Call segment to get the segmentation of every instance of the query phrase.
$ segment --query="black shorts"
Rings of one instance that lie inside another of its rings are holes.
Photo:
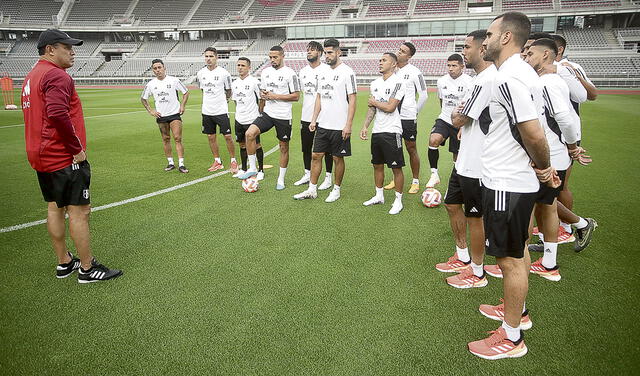
[[[417,120],[401,120],[402,128],[403,132],[402,134],[402,138],[408,141],[416,141],[417,139]]]
[[[167,116],[156,118],[156,122],[159,123],[171,123],[172,121],[179,120],[181,121],[182,120],[180,114],[178,113],[176,114]]]
[[[339,157],[345,157],[351,155],[350,137],[345,140],[342,137],[342,131],[338,130],[332,130],[321,128],[316,128],[313,144],[313,153],[324,153]]]
[[[556,188],[552,188],[545,184],[540,183],[540,187],[536,199],[536,203],[548,205],[552,205],[554,201],[559,195],[562,190],[563,190],[566,176],[566,170],[560,170],[562,171],[557,171],[558,175],[561,180],[560,186]]]
[[[267,113],[263,112],[254,120],[254,124],[259,127],[261,134],[269,130],[275,126],[278,140],[286,142],[290,141],[292,130],[291,120],[285,119],[278,119],[270,117]]]
[[[216,134],[216,126],[220,127],[220,133],[224,135],[231,134],[230,122],[227,114],[217,115],[214,116],[202,114],[202,134]]]
[[[77,164],[73,164],[63,169],[52,172],[36,172],[43,197],[46,202],[56,202],[58,209],[69,205],[73,205],[77,206],[90,204],[90,193],[89,189],[90,185],[91,173],[89,162],[86,160]]]
[[[482,217],[483,213],[482,206],[482,187],[479,179],[475,178],[471,178],[459,175],[454,167],[451,174],[447,190],[445,194],[444,202],[445,204],[460,205],[464,203],[465,217]]]
[[[483,207],[484,211],[483,220],[486,242],[486,254],[498,257],[505,257],[522,258],[524,254],[524,248],[529,235],[528,229],[537,193],[518,193],[502,191],[495,191],[483,186]]]
[[[235,124],[234,129],[235,127],[236,142],[241,143],[241,142],[245,142],[245,134],[251,125],[252,124],[242,124],[235,120]],[[260,136],[259,134],[256,138],[256,144],[260,144]]]
[[[301,139],[301,148],[303,153],[311,153],[313,147],[313,143],[314,137],[315,132],[311,132],[309,129],[310,122],[301,121],[301,127],[300,131]]]
[[[405,165],[403,152],[401,135],[397,133],[373,133],[371,141],[371,153],[372,157],[371,162],[373,164],[384,164],[386,163],[389,168],[400,168]]]
[[[458,130],[450,124],[438,118],[435,123],[431,131],[432,134],[437,133],[443,136],[444,140],[441,145],[443,146],[446,144],[446,140],[449,139],[449,151],[452,153],[457,154],[459,150],[460,142],[457,137]]]

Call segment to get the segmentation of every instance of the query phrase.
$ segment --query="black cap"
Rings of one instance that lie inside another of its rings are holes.
[[[47,45],[52,45],[56,43],[62,43],[70,45],[78,46],[83,44],[82,40],[72,38],[64,32],[57,29],[47,29],[40,34],[37,44],[38,49]]]

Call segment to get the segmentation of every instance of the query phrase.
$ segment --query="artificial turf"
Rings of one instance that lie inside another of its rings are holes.
[[[570,245],[559,246],[560,282],[551,282],[532,274],[527,304],[534,326],[525,333],[529,354],[519,359],[484,361],[468,353],[465,345],[499,326],[478,313],[480,303],[498,304],[501,293],[501,280],[490,278],[488,287],[461,291],[447,286],[434,265],[447,259],[455,250],[445,208],[426,209],[415,195],[404,194],[405,210],[396,216],[387,215],[394,193],[386,192],[387,204],[366,208],[361,204],[374,194],[368,142],[356,137],[364,118],[367,93],[360,93],[352,140],[353,157],[349,157],[340,201],[325,204],[326,191],[315,200],[294,201],[291,196],[303,189],[292,184],[303,173],[298,130],[300,105],[294,105],[294,128],[286,190],[275,192],[278,152],[264,158],[273,166],[257,193],[243,193],[239,181],[226,174],[198,184],[136,202],[96,212],[92,215],[92,250],[102,263],[125,270],[122,277],[104,284],[78,285],[75,275],[62,281],[54,277],[55,260],[44,225],[0,234],[0,374],[268,374],[272,375],[545,374],[631,374],[640,364],[636,314],[640,310],[638,257],[634,235],[639,223],[638,123],[640,96],[606,95],[583,105],[583,145],[595,160],[589,167],[575,166],[571,182],[577,214],[595,218],[600,225],[589,248],[577,255]],[[92,203],[95,207],[146,194],[209,175],[211,157],[205,136],[200,133],[200,93],[194,90],[185,116],[184,139],[189,175],[161,170],[166,165],[156,124],[139,103],[139,90],[80,89],[87,119],[88,155],[92,168]],[[25,159],[23,133],[22,120],[21,112],[1,111],[0,116],[0,163],[5,171],[0,182],[0,228],[42,219],[47,215],[34,173]],[[428,180],[427,136],[439,109],[433,93],[420,116],[418,145],[422,159],[421,184]],[[452,164],[450,155],[443,147],[440,160],[443,194]],[[265,151],[276,146],[274,131],[262,136]],[[225,165],[229,157],[220,142]]]

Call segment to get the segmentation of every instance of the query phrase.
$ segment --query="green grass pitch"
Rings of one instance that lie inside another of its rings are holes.
[[[481,303],[496,304],[501,296],[501,281],[491,277],[487,288],[460,291],[448,286],[433,264],[446,260],[455,250],[445,208],[423,208],[417,195],[404,194],[405,210],[395,217],[387,214],[394,194],[386,192],[387,204],[368,208],[361,206],[374,192],[368,142],[356,137],[364,117],[367,93],[360,93],[352,140],[353,156],[348,158],[341,200],[326,205],[323,191],[316,200],[294,201],[292,195],[303,190],[292,185],[303,172],[298,131],[300,104],[294,106],[294,128],[286,191],[274,191],[277,168],[269,169],[259,191],[248,195],[229,174],[171,192],[92,214],[92,249],[101,262],[124,270],[124,276],[108,283],[79,286],[75,276],[61,281],[54,277],[55,260],[44,224],[0,235],[0,374],[145,374],[394,375],[631,374],[639,365],[637,314],[640,309],[637,239],[640,205],[638,160],[640,96],[604,95],[583,106],[583,142],[595,161],[589,167],[576,166],[571,181],[578,214],[596,218],[600,225],[590,248],[577,255],[568,244],[559,247],[562,282],[551,282],[531,274],[528,301],[534,326],[525,334],[530,353],[523,358],[490,362],[476,358],[466,351],[466,344],[500,325],[477,312]],[[200,93],[194,90],[184,117],[184,142],[189,175],[166,171],[158,128],[139,102],[139,90],[82,89],[80,93],[87,117],[88,155],[93,170],[92,205],[96,207],[164,189],[205,176],[212,160],[205,136],[200,133]],[[0,112],[0,165],[4,171],[0,180],[0,228],[43,219],[46,213],[35,175],[25,158],[23,131],[20,111]],[[433,93],[419,119],[419,145],[422,161],[421,184],[428,180],[427,136],[439,107]],[[450,153],[441,148],[440,168],[443,194],[452,165]],[[276,145],[274,131],[263,136],[265,151]],[[265,157],[265,162],[277,166],[278,152]],[[223,147],[223,160],[228,166],[228,155]]]

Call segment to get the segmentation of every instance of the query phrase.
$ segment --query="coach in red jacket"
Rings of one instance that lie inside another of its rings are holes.
[[[81,103],[75,88],[73,80],[64,70],[74,65],[74,53],[73,46],[82,44],[82,40],[74,39],[58,29],[49,29],[41,33],[37,45],[40,59],[25,78],[22,91],[22,106],[25,124],[26,149],[29,162],[36,171],[43,196],[48,203],[47,227],[58,259],[56,274],[59,279],[69,276],[79,268],[78,282],[83,283],[97,282],[114,278],[122,274],[121,270],[110,269],[100,264],[93,258],[90,248],[89,217],[90,211],[90,166],[86,156],[86,134]],[[65,213],[69,214],[69,228],[80,259],[76,258],[66,249],[65,239]]]

